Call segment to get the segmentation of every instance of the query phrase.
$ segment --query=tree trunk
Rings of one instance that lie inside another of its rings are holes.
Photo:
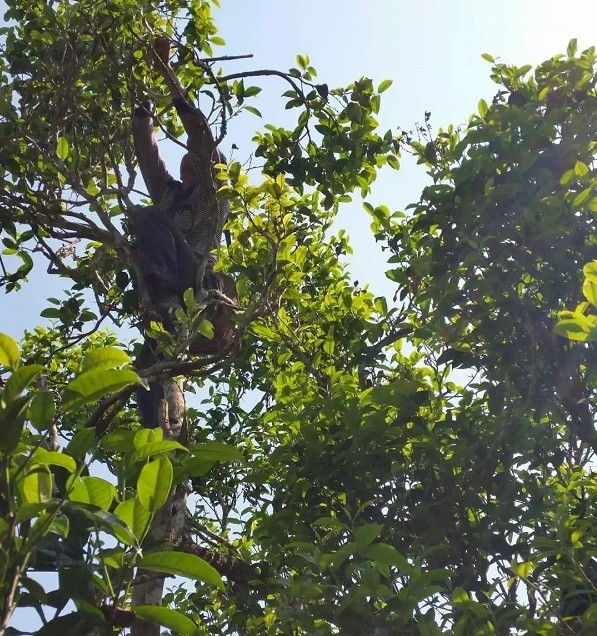
[[[173,489],[168,500],[155,516],[143,546],[146,550],[165,541],[177,543],[182,536],[186,515],[187,488],[185,484],[180,484]],[[164,396],[160,403],[158,417],[165,439],[182,441],[185,436],[186,422],[185,414],[186,408],[184,394],[180,384],[173,380],[163,382]],[[161,605],[163,594],[165,577],[156,576],[156,573],[138,568],[135,579],[147,579],[133,587],[133,605]],[[131,636],[160,636],[160,626],[137,618],[131,628]]]

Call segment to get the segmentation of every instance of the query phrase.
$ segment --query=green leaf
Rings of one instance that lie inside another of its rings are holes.
[[[169,629],[178,634],[192,634],[196,633],[198,629],[195,623],[183,614],[168,607],[152,605],[135,605],[134,610],[136,617],[155,622]]]
[[[8,403],[12,401],[22,393],[22,392],[30,383],[44,368],[42,365],[33,365],[21,366],[11,374],[7,381],[2,395],[5,402]]]
[[[597,308],[597,281],[586,278],[583,284],[583,293],[588,302]]]
[[[587,187],[578,194],[573,200],[571,205],[575,209],[581,207],[584,202],[588,200],[593,193],[593,187]]]
[[[393,81],[389,79],[386,79],[381,82],[378,87],[377,91],[378,93],[382,93],[385,91],[392,85]]]
[[[82,371],[89,371],[95,369],[113,369],[125,365],[131,364],[131,357],[124,351],[115,347],[103,347],[92,351],[85,356],[82,362]]]
[[[355,534],[355,538],[358,548],[361,550],[370,544],[374,539],[378,537],[382,527],[381,524],[371,523],[360,527],[356,530]]]
[[[16,519],[17,523],[22,523],[40,515],[41,513],[46,512],[50,513],[53,512],[54,508],[60,501],[54,498],[53,499],[47,500],[42,503],[24,503],[19,506],[16,515]]]
[[[493,63],[495,62],[495,58],[491,55],[487,53],[480,54],[483,59],[491,63]]]
[[[214,336],[214,329],[212,323],[206,319],[202,319],[197,328],[198,333],[211,340]]]
[[[37,636],[69,636],[73,634],[106,634],[105,625],[101,619],[97,616],[84,611],[78,611],[51,619],[38,630],[35,632]]]
[[[46,599],[46,593],[42,585],[36,581],[30,578],[24,577],[21,580],[22,586],[26,588],[29,593],[37,600],[44,603]]]
[[[52,498],[53,484],[52,474],[47,467],[38,465],[24,475],[23,478],[17,481],[17,487],[25,503],[32,504],[48,502]]]
[[[484,99],[480,99],[478,103],[478,111],[481,117],[484,119],[488,111],[488,107],[487,103]]]
[[[387,158],[387,162],[390,167],[395,170],[399,170],[400,166],[400,163],[398,159],[395,155],[388,155]]]
[[[524,579],[528,578],[532,573],[535,567],[533,563],[529,562],[523,562],[514,564],[514,570],[517,575],[518,576]]]
[[[569,58],[570,58],[574,57],[577,51],[577,39],[573,37],[568,44],[567,49],[567,54]]]
[[[331,356],[333,354],[335,346],[335,341],[333,337],[327,337],[323,342],[323,349],[325,353]]]
[[[68,140],[64,137],[58,137],[57,144],[57,155],[63,162],[69,155],[70,150]]]
[[[67,385],[64,394],[63,408],[65,412],[71,412],[87,404],[97,402],[101,397],[118,391],[137,382],[139,376],[131,369],[94,369],[80,374]]]
[[[6,453],[11,453],[16,447],[20,440],[23,429],[29,401],[28,395],[14,399],[7,407],[0,409],[0,450]]]
[[[151,512],[155,512],[161,508],[167,501],[171,490],[173,478],[173,469],[172,464],[167,457],[161,457],[144,465],[137,481],[137,495],[142,505]]]
[[[321,517],[313,522],[312,525],[314,527],[324,527],[332,529],[339,532],[345,529],[346,525],[336,518],[332,517]]]
[[[116,430],[105,435],[99,442],[100,447],[108,451],[117,452],[123,452],[132,451],[135,449],[135,445],[134,441],[138,431],[130,430]]]
[[[177,442],[168,440],[159,441],[151,442],[135,450],[130,459],[132,463],[142,461],[150,457],[152,457],[166,454],[172,451],[177,450],[188,452],[188,450],[184,446]]]
[[[597,282],[597,259],[586,264],[583,268],[583,275],[587,278]]]
[[[96,441],[95,428],[88,428],[82,429],[76,432],[66,447],[66,451],[72,456],[80,459],[84,459],[86,453],[96,445]]]
[[[36,450],[33,456],[33,461],[38,464],[59,466],[64,468],[71,473],[76,472],[77,468],[76,461],[69,455],[63,452],[51,451],[41,448]]]
[[[196,444],[190,448],[191,453],[202,461],[243,461],[244,457],[241,451],[234,446],[218,442],[208,442],[204,443]]]
[[[260,111],[255,107],[248,105],[247,105],[244,107],[246,111],[251,113],[261,118],[262,118],[262,115]]]
[[[588,174],[589,170],[588,166],[584,163],[580,161],[576,161],[574,169],[574,172],[578,177],[582,177]]]
[[[70,523],[69,518],[65,515],[61,514],[56,517],[52,523],[49,531],[59,535],[63,538],[67,537],[69,533]]]
[[[106,511],[100,508],[84,503],[68,501],[66,505],[68,509],[74,510],[83,514],[93,523],[110,533],[123,543],[130,546],[134,546],[138,544],[137,540],[130,530],[126,523],[115,514]]]
[[[45,309],[40,312],[40,316],[45,318],[54,319],[59,319],[63,316],[62,311],[54,307],[50,307]]]
[[[244,89],[244,97],[250,97],[255,96],[261,92],[262,90],[260,87],[256,86],[250,86]]]
[[[309,57],[298,54],[296,57],[297,64],[300,68],[304,70],[308,65],[308,58]]]
[[[198,457],[188,455],[184,458],[179,466],[175,466],[173,480],[174,478],[175,483],[181,483],[192,477],[198,477],[204,475],[210,471],[213,466],[214,462],[210,460],[204,460]]]
[[[126,524],[139,544],[141,543],[146,533],[153,516],[147,507],[142,505],[138,497],[122,501],[115,509],[114,514]],[[127,543],[127,541],[120,539],[123,543]]]
[[[357,546],[356,542],[349,541],[343,545],[334,553],[326,554],[321,557],[320,562],[320,567],[323,569],[331,565],[336,569],[340,566],[357,551]]]
[[[13,369],[17,369],[20,354],[17,342],[4,333],[0,333],[0,365]]]
[[[571,340],[580,341],[586,341],[588,338],[593,326],[591,320],[583,314],[571,312],[560,312],[562,317],[555,325],[554,330],[557,334],[565,337]]]
[[[46,430],[51,426],[54,421],[56,409],[54,398],[50,391],[43,390],[36,392],[30,404],[28,412],[28,418],[35,429],[41,432]]]
[[[138,563],[139,566],[151,570],[198,580],[215,586],[221,589],[225,589],[222,580],[218,572],[210,565],[198,556],[181,552],[152,552],[154,553],[145,554]]]
[[[452,592],[452,602],[456,604],[463,603],[470,601],[470,597],[468,593],[463,587],[457,586]]]
[[[67,482],[67,487],[70,491],[69,500],[73,502],[77,502],[92,505],[107,511],[110,507],[116,495],[116,490],[114,486],[105,480],[94,476],[77,477],[73,476]]]
[[[134,439],[134,447],[138,449],[142,447],[151,442],[163,440],[163,431],[161,428],[151,429],[147,429],[143,428],[135,432]]]
[[[388,566],[396,566],[403,572],[407,572],[410,570],[410,566],[406,558],[399,553],[393,546],[385,543],[376,543],[368,546],[363,552],[364,557],[373,561],[381,563]]]

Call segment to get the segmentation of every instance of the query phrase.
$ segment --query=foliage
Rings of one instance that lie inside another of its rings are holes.
[[[127,218],[134,203],[135,173],[127,128],[131,109],[150,86],[164,130],[178,137],[181,131],[162,84],[145,60],[154,35],[165,34],[179,44],[174,66],[185,87],[213,98],[211,121],[222,136],[231,116],[259,113],[251,103],[261,87],[244,85],[256,72],[224,74],[211,50],[221,43],[210,15],[211,2],[198,1],[51,2],[11,0],[5,29],[0,87],[0,132],[3,148],[0,199],[5,290],[19,293],[39,251],[73,287],[42,312],[53,324],[26,334],[21,345],[0,335],[1,407],[1,589],[3,629],[16,607],[56,608],[40,633],[69,629],[113,633],[130,626],[134,615],[183,634],[590,634],[596,622],[594,432],[595,360],[595,143],[596,133],[595,51],[570,49],[533,70],[490,61],[498,92],[463,128],[432,131],[429,122],[415,133],[378,132],[376,118],[388,80],[376,87],[366,77],[337,90],[315,82],[316,72],[306,56],[297,56],[297,68],[272,72],[290,87],[284,106],[299,113],[292,131],[268,124],[255,137],[256,155],[263,158],[263,179],[255,183],[237,162],[222,169],[219,195],[230,199],[232,246],[221,253],[218,267],[235,275],[242,301],[235,318],[238,345],[217,356],[190,358],[184,330],[207,333],[202,306],[188,302],[175,338],[153,323],[166,356],[147,373],[130,368],[136,345],[99,329],[104,321],[136,326],[144,311],[134,283],[137,273]],[[347,235],[331,230],[340,204],[368,194],[379,168],[398,168],[400,152],[412,154],[427,169],[431,183],[405,212],[363,202],[375,237],[391,256],[387,277],[397,285],[394,299],[379,298],[352,282],[342,260],[351,251]],[[141,429],[130,396],[149,379],[181,377],[197,404],[188,409],[188,444],[163,439],[162,431]],[[185,534],[155,546],[147,536],[151,520],[162,514],[173,487],[183,490],[189,480],[196,496]],[[131,605],[135,566],[196,581],[169,592],[163,606]],[[58,573],[59,588],[48,592],[32,578],[39,569]],[[74,600],[77,611],[60,615],[68,600]]]

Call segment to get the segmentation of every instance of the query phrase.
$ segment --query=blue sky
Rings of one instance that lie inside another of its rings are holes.
[[[226,63],[226,73],[244,69],[275,68],[285,70],[294,65],[296,54],[308,54],[320,80],[336,87],[364,75],[373,78],[376,84],[389,77],[394,84],[383,96],[380,123],[382,130],[399,126],[406,130],[423,120],[425,110],[431,111],[433,127],[464,123],[481,98],[490,99],[496,90],[489,78],[490,65],[480,57],[485,51],[507,63],[536,64],[558,52],[564,52],[569,39],[577,37],[580,49],[595,44],[597,1],[577,0],[573,3],[553,0],[503,0],[491,3],[468,0],[426,0],[414,3],[397,0],[242,0],[222,0],[222,9],[214,11],[220,34],[228,43],[220,52],[231,55],[253,53],[254,58],[237,63]],[[45,273],[45,265],[40,266],[22,292],[0,295],[0,330],[18,339],[25,329],[44,322],[39,316],[48,296],[60,294],[62,281]],[[370,284],[374,293],[394,293],[383,274],[385,261],[369,235],[369,221],[357,199],[340,214],[339,225],[348,230],[355,252],[349,261],[354,278]],[[255,129],[268,122],[283,124],[290,115],[279,96],[287,88],[280,79],[266,78],[259,84],[264,87],[255,105],[263,112],[263,120],[249,114],[232,122],[222,148],[228,153],[233,142],[239,147],[234,156],[243,161],[252,153],[251,137]],[[417,198],[425,182],[424,171],[405,160],[399,173],[389,170],[380,177],[370,199],[373,204],[385,203],[392,209],[402,209]],[[178,170],[179,150],[164,144],[163,151],[174,175]],[[0,0],[0,12],[5,4]]]

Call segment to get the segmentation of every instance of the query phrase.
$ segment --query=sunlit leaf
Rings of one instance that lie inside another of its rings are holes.
[[[591,279],[587,277],[584,282],[582,290],[584,295],[588,302],[597,308],[597,281]]]
[[[178,634],[193,634],[197,632],[197,625],[183,614],[168,607],[152,605],[137,605],[134,607],[135,615],[139,618],[155,622],[169,629]]]
[[[116,431],[111,431],[101,438],[99,443],[102,448],[108,451],[116,452],[131,451],[135,449],[135,445],[134,441],[138,431],[130,430],[114,430]]]
[[[113,513],[122,520],[128,527],[138,542],[142,541],[148,528],[150,522],[152,518],[152,514],[147,507],[143,506],[138,498],[136,497],[120,502]],[[124,542],[127,543],[126,539]]]
[[[20,355],[18,344],[11,338],[5,334],[0,333],[0,365],[13,369],[17,368]]]
[[[44,368],[42,365],[28,365],[17,368],[11,375],[6,383],[3,394],[3,398],[7,403],[12,401],[17,397],[28,387],[31,382]]]
[[[94,369],[82,373],[70,382],[67,386],[64,393],[63,409],[67,412],[75,410],[86,404],[94,403],[104,396],[118,391],[137,382],[138,378],[136,373],[129,369]]]
[[[50,451],[40,448],[36,450],[33,456],[33,460],[37,463],[47,465],[61,466],[71,473],[74,473],[77,469],[76,461],[70,456],[64,452]]]
[[[28,472],[17,482],[17,486],[22,496],[25,503],[44,503],[50,500],[52,496],[53,486],[53,479],[49,469],[45,466],[37,466]]]
[[[127,364],[131,364],[130,356],[124,351],[115,347],[105,347],[93,350],[86,355],[82,362],[82,371],[89,371],[95,369],[113,369]]]
[[[69,155],[70,151],[69,143],[65,137],[59,137],[57,142],[57,146],[56,150],[59,158],[64,161]]]
[[[173,477],[173,469],[172,464],[167,457],[160,457],[143,465],[137,483],[137,495],[141,504],[151,512],[155,512],[163,506],[168,499],[171,490]]]
[[[155,571],[189,578],[199,580],[217,587],[223,589],[223,583],[221,578],[217,571],[205,561],[196,555],[179,552],[153,552],[144,555],[138,564],[141,567]]]
[[[94,505],[104,510],[109,509],[116,494],[115,487],[104,479],[92,476],[76,477],[73,476],[67,483],[67,487],[70,491],[69,496],[70,501]]]
[[[136,449],[134,453],[132,453],[130,460],[134,462],[142,461],[150,457],[156,457],[160,455],[168,454],[172,451],[176,450],[188,452],[184,446],[177,442],[169,440],[164,440],[162,441],[150,442],[147,444]]]

